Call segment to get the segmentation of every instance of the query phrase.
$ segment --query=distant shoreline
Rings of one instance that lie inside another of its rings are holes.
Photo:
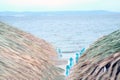
[[[85,14],[83,15],[92,14],[100,14],[98,15],[103,14],[120,14],[120,12],[111,11],[99,10],[90,10],[86,11],[23,11],[19,12],[15,11],[0,11],[0,16],[5,16],[6,14],[6,16],[19,14],[20,16],[20,14],[28,16],[32,16],[35,15],[33,16],[42,15],[79,15],[83,14],[81,15]]]

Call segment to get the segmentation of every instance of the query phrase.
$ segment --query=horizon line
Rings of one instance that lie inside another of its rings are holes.
[[[30,10],[26,11],[28,10],[24,11],[18,11],[10,10],[6,10],[4,11],[0,11],[1,12],[16,12],[20,13],[25,12],[112,12],[119,13],[120,11],[116,11],[104,10],[61,10],[51,11],[53,10],[47,11],[41,11],[37,10],[39,11],[35,10],[37,11]]]

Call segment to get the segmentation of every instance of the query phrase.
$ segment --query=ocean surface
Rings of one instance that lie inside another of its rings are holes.
[[[112,32],[118,29],[120,29],[120,14],[116,13],[112,13],[102,14],[104,13],[96,14],[78,14],[80,13],[74,14],[68,14],[70,13],[62,14],[54,14],[49,13],[45,14],[37,13],[37,15],[34,15],[34,13],[29,14],[29,13],[24,14],[22,13],[15,13],[17,14],[0,15],[0,21],[7,23],[13,26],[28,32],[40,38],[44,39],[52,44],[55,48],[55,49],[60,48],[63,53],[67,53],[63,55],[65,56],[69,56],[70,55],[65,55],[69,53],[74,54],[74,53],[79,51],[83,48],[88,48],[89,46],[90,45],[99,38]]]

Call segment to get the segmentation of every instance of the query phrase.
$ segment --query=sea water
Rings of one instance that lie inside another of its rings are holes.
[[[36,15],[33,14],[29,15],[25,15],[21,13],[22,14],[18,13],[20,14],[12,14],[4,16],[2,14],[0,17],[0,21],[2,21],[9,24],[21,29],[30,33],[40,38],[44,39],[50,43],[57,49],[59,48],[63,54],[64,59],[65,58],[68,58],[72,56],[75,57],[76,52],[79,52],[82,48],[86,48],[95,41],[99,38],[112,32],[118,29],[120,29],[120,14],[113,14],[115,13],[109,14],[110,13],[106,14],[70,14],[69,16],[69,13],[64,15],[64,14],[59,15],[55,14],[49,15],[49,13],[46,15],[40,15],[40,13]]]

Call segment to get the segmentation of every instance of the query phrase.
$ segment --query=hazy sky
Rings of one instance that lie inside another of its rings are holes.
[[[120,0],[0,0],[0,11],[67,11],[65,10],[71,11],[76,10],[74,11],[79,10],[102,10],[115,11],[120,12]]]

